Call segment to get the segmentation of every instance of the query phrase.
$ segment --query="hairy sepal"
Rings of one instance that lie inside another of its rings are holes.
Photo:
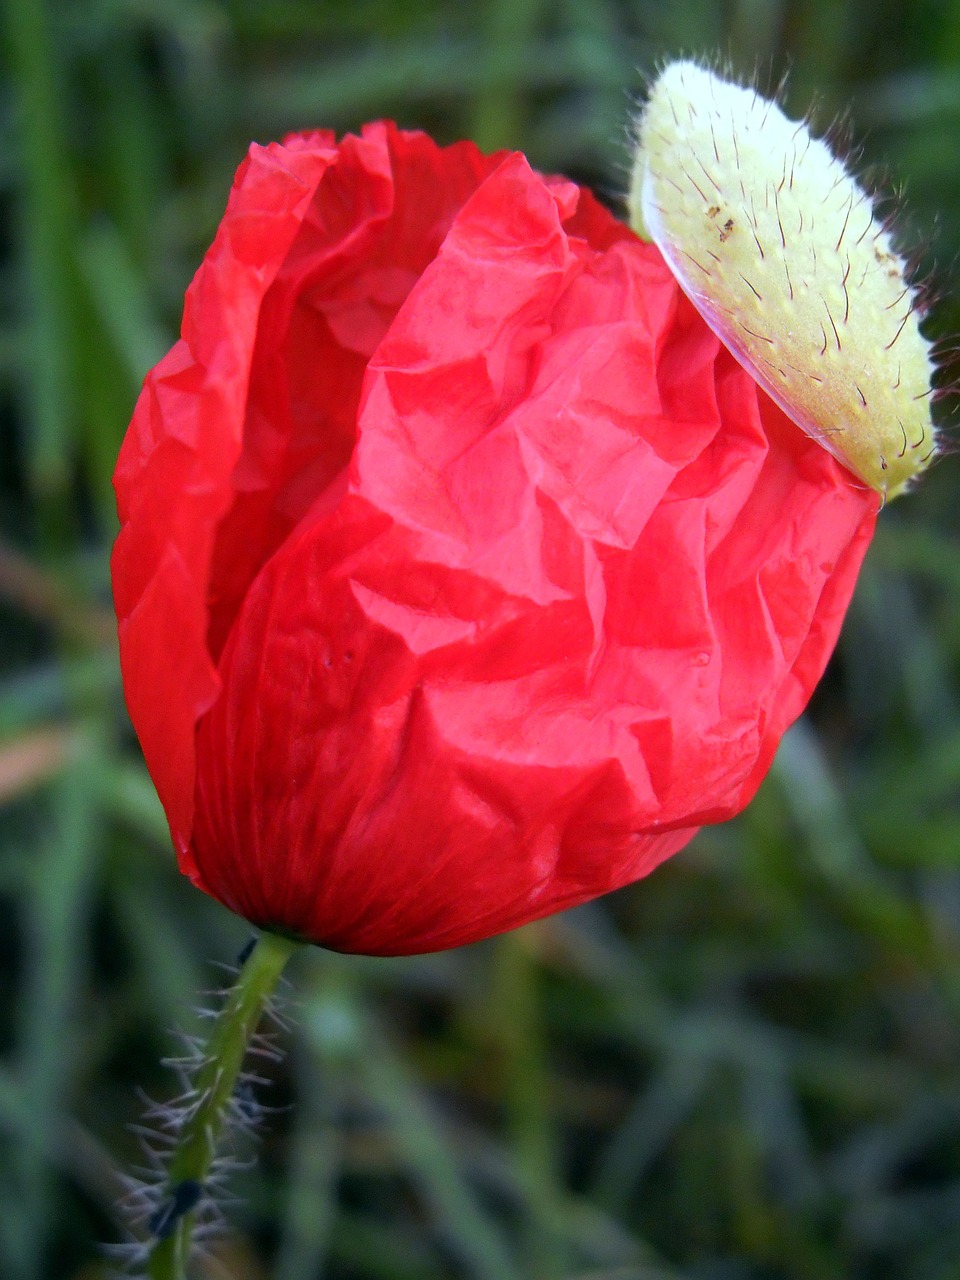
[[[791,419],[886,500],[899,494],[929,464],[938,447],[930,414],[932,363],[929,344],[919,330],[918,293],[909,283],[907,265],[865,191],[822,139],[815,138],[805,122],[791,121],[774,102],[689,60],[669,64],[653,85],[642,114],[631,186],[631,221],[635,230],[655,242],[680,284],[710,326]]]

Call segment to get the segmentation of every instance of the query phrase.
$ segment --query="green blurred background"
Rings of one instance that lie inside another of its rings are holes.
[[[579,912],[459,953],[401,961],[354,961],[303,953],[293,967],[285,1061],[261,1064],[268,1115],[257,1168],[237,1171],[229,1230],[196,1274],[245,1280],[554,1280],[572,1276],[629,1280],[946,1280],[960,1276],[960,543],[957,463],[947,457],[915,494],[884,511],[836,657],[806,719],[787,738],[762,793],[740,821],[709,831],[649,880]],[[115,1268],[100,1246],[127,1238],[122,1175],[141,1159],[134,1132],[147,1095],[170,1098],[177,1084],[159,1060],[176,1049],[170,1029],[197,1030],[196,992],[216,986],[249,930],[177,876],[164,822],[123,710],[109,600],[108,551],[116,528],[109,475],[142,375],[174,338],[184,288],[210,240],[246,143],[317,124],[347,129],[380,114],[452,139],[523,148],[541,169],[571,173],[614,205],[624,186],[626,121],[645,74],[668,53],[719,51],[767,84],[792,67],[786,102],[799,115],[815,101],[822,126],[849,106],[867,162],[885,164],[908,189],[907,233],[946,295],[930,324],[937,336],[960,330],[949,267],[960,245],[960,4],[885,0],[447,0],[6,0],[0,97],[0,1019],[0,1277],[98,1280]]]

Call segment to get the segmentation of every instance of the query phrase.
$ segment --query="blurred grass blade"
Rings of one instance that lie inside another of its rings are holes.
[[[570,1265],[564,1240],[561,1180],[557,1164],[557,1140],[552,1121],[553,1114],[539,993],[539,973],[535,957],[537,933],[535,925],[500,937],[496,944],[491,1005],[491,1015],[503,1069],[508,1128],[515,1155],[516,1168],[525,1193],[524,1245],[527,1269],[548,1280],[565,1274]]]
[[[320,1065],[316,1056],[301,1052],[296,1056],[297,1100],[287,1181],[286,1205],[281,1224],[281,1236],[272,1280],[299,1280],[321,1276],[331,1246],[332,1230],[336,1214],[336,1181],[340,1171],[341,1141],[339,1130],[339,1082],[335,1073]]]
[[[49,797],[54,828],[36,865],[26,923],[26,967],[20,1011],[20,1034],[17,1055],[19,1083],[28,1122],[16,1164],[19,1175],[19,1212],[25,1244],[18,1280],[37,1280],[42,1275],[48,1218],[54,1203],[50,1193],[50,1154],[59,1140],[71,1077],[76,1068],[78,995],[84,984],[86,941],[83,933],[101,849],[102,829],[97,820],[99,804],[98,776],[104,751],[96,733],[88,732]]]
[[[784,798],[806,838],[809,850],[823,875],[833,881],[873,875],[874,869],[825,759],[815,732],[808,721],[800,719],[782,740],[770,774],[780,782]]]
[[[457,1258],[464,1271],[477,1280],[520,1280],[521,1275],[492,1216],[485,1213],[463,1173],[451,1143],[433,1109],[416,1082],[416,1077],[405,1065],[368,1012],[359,1008],[346,983],[346,969],[328,960],[319,967],[306,1020],[313,1051],[340,1063],[341,1071],[348,1064],[388,1122],[401,1161],[429,1207],[436,1232]]]
[[[0,595],[34,618],[52,624],[66,636],[87,643],[116,644],[116,621],[112,611],[82,598],[59,574],[39,564],[7,543],[0,540]]]
[[[470,1274],[481,1280],[518,1280],[521,1274],[513,1262],[493,1218],[485,1213],[465,1180],[449,1139],[443,1132],[437,1116],[417,1085],[416,1080],[373,1025],[367,1024],[359,1067],[372,1097],[387,1113],[403,1159],[432,1209],[436,1228]]]
[[[516,145],[515,140],[522,135],[524,111],[522,92],[524,86],[523,65],[540,24],[543,0],[487,0],[485,7],[486,39],[482,42],[489,72],[474,99],[467,132],[482,150],[491,151]]]
[[[120,679],[116,655],[113,651],[100,651],[70,659],[64,658],[21,670],[18,674],[0,682],[0,736],[6,736],[50,719],[74,713],[81,715],[103,711],[105,700],[115,694],[119,700]]]
[[[700,1055],[679,1054],[666,1060],[653,1080],[639,1094],[633,1106],[600,1155],[591,1186],[591,1194],[609,1213],[622,1217],[635,1194],[644,1175],[691,1111],[710,1076],[712,1064]]]
[[[61,94],[64,78],[56,51],[44,0],[7,0],[4,6],[13,83],[17,99],[22,188],[19,226],[24,250],[30,329],[29,431],[28,464],[33,488],[52,531],[62,525],[66,508],[61,504],[68,481],[68,466],[75,423],[75,367],[72,330],[76,301],[75,276],[72,257],[75,217],[75,193],[66,150],[66,129]]]
[[[146,373],[165,353],[171,344],[170,338],[153,315],[146,281],[128,252],[116,227],[102,218],[86,229],[80,246],[80,261],[86,283],[101,321],[124,365],[129,379],[131,401]]]
[[[49,726],[25,734],[11,741],[0,744],[0,805],[47,781],[61,770],[69,758],[74,741],[74,734],[68,727]]]

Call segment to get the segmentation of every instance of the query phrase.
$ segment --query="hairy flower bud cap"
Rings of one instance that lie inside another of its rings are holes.
[[[640,121],[630,198],[632,226],[656,243],[679,283],[713,330],[792,420],[886,500],[900,493],[937,452],[930,410],[932,363],[929,344],[919,331],[916,289],[906,280],[907,266],[874,210],[872,200],[823,141],[813,137],[805,122],[790,121],[775,103],[688,60],[669,64],[653,85]]]

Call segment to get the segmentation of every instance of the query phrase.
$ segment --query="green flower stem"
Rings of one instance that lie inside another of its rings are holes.
[[[202,1187],[213,1163],[225,1117],[251,1038],[255,1033],[265,1002],[277,984],[287,960],[299,944],[276,935],[263,934],[242,966],[236,980],[215,1020],[206,1051],[194,1081],[197,1099],[184,1121],[168,1170],[166,1193],[171,1207],[183,1202],[183,1187]],[[185,1280],[196,1214],[192,1211],[177,1213],[167,1230],[160,1231],[149,1253],[148,1271],[149,1280]]]

